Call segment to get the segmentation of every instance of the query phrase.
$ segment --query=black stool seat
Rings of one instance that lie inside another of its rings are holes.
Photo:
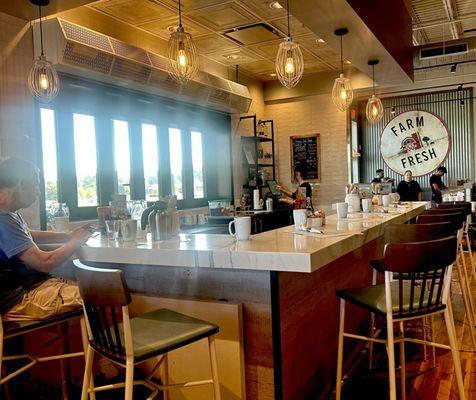
[[[49,318],[40,320],[11,321],[3,321],[4,335],[6,337],[10,337],[25,333],[26,332],[35,330],[43,328],[48,326],[57,324],[65,321],[83,316],[83,311],[82,307],[75,310],[59,314]]]
[[[345,300],[368,310],[374,313],[382,315],[386,315],[386,305],[385,284],[380,284],[361,288],[341,289],[336,292],[337,296]],[[399,301],[393,302],[393,313],[398,314],[404,314],[413,310],[412,314],[416,315],[415,312],[419,308],[420,302],[420,290],[416,288],[413,296],[411,294],[411,286],[410,282],[402,282],[402,310],[400,310]],[[392,282],[391,285],[392,298],[399,299],[399,282]],[[423,293],[422,304],[423,310],[428,304],[428,293],[425,289]],[[446,307],[443,303],[436,307],[432,305],[432,311],[442,310]],[[411,308],[411,298],[413,297],[413,304]]]
[[[134,361],[137,363],[168,352],[199,340],[206,338],[219,332],[219,328],[217,325],[198,319],[167,309],[159,309],[138,316],[130,319],[132,334],[134,357]],[[97,345],[93,342],[92,347],[99,353],[111,358],[111,352],[105,354],[102,347]],[[123,323],[118,325],[122,343],[124,343]],[[126,356],[118,355],[113,358],[121,362],[125,361]]]

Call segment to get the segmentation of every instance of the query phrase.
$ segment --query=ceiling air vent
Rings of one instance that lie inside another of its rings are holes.
[[[60,19],[50,19],[42,25],[49,39],[45,44],[45,52],[50,60],[59,71],[148,93],[175,99],[229,113],[247,113],[251,103],[251,96],[246,86],[200,71],[197,76],[186,85],[181,85],[171,78],[167,70],[167,58],[108,36]],[[33,28],[35,57],[38,56],[40,39],[38,23]]]
[[[420,60],[424,60],[433,58],[449,56],[453,56],[468,53],[468,43],[458,43],[458,44],[436,47],[420,49]]]

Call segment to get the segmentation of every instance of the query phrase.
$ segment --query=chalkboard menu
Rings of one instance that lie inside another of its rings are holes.
[[[292,177],[294,177],[294,171],[297,164],[304,162],[307,168],[307,180],[309,181],[320,182],[320,134],[310,134],[312,135],[291,136],[290,140],[291,144],[291,169]]]

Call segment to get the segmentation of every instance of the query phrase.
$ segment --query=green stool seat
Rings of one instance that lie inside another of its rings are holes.
[[[385,285],[381,284],[362,288],[343,289],[336,292],[337,296],[343,299],[368,310],[377,314],[384,315],[386,314],[386,306]],[[410,311],[411,286],[410,282],[402,282],[402,311],[399,310],[399,301],[393,301],[393,312],[397,314],[400,313],[405,313]],[[392,299],[399,299],[399,282],[392,282],[391,285]],[[420,294],[420,290],[416,289],[413,298],[413,313],[419,308]],[[428,293],[425,289],[422,302],[423,309],[428,303]],[[446,305],[442,304],[437,308],[444,309]],[[436,311],[434,305],[431,310]]]

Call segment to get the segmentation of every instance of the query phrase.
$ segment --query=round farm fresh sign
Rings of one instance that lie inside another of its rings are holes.
[[[393,118],[386,126],[382,132],[380,140],[380,149],[382,157],[387,166],[397,173],[403,175],[406,170],[411,170],[414,176],[420,176],[428,174],[441,165],[446,158],[448,154],[450,146],[450,135],[447,127],[443,121],[434,114],[426,111],[413,110],[401,113]]]

